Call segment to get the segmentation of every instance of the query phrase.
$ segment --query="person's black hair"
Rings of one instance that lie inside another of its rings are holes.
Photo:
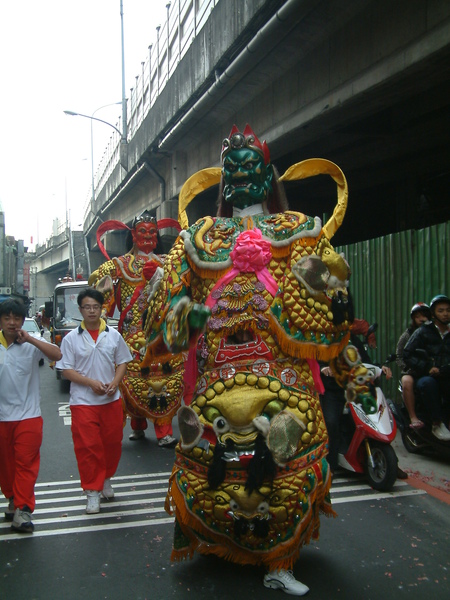
[[[420,324],[418,327],[416,324],[414,318],[417,314],[421,314],[425,316],[429,322],[431,319],[431,312],[428,308],[428,310],[424,309],[425,310],[416,310],[411,318],[410,325],[409,323],[408,329],[411,333],[415,331],[416,329],[420,327]]]
[[[0,316],[12,314],[18,316],[25,318],[27,314],[26,306],[20,301],[15,299],[10,299],[0,303]]]
[[[79,294],[77,298],[77,302],[80,307],[83,300],[87,297],[91,298],[96,301],[102,306],[104,302],[104,296],[100,291],[96,289],[91,287],[87,287],[81,292]]]

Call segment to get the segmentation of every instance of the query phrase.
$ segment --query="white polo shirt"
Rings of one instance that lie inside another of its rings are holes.
[[[5,348],[6,340],[0,331],[0,421],[20,421],[41,416],[40,403],[40,391],[39,362],[41,358],[47,358],[38,348],[27,342],[22,344],[14,343]]]
[[[115,378],[115,366],[132,361],[132,356],[123,338],[115,329],[108,327],[99,333],[96,343],[88,331],[80,326],[72,331],[63,338],[61,346],[62,358],[55,364],[58,369],[72,369],[85,376],[102,382],[106,384],[111,382]],[[95,394],[89,386],[85,386],[71,381],[70,390],[70,405],[102,405],[117,400],[120,396],[119,388],[113,396]]]

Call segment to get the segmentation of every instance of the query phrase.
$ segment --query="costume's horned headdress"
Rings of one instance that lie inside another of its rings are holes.
[[[247,124],[242,134],[235,124],[230,132],[229,137],[224,139],[222,147],[221,158],[222,162],[228,153],[233,150],[244,148],[248,148],[257,152],[261,155],[266,166],[270,163],[270,155],[268,147],[265,140],[262,144],[248,124]]]
[[[138,224],[141,223],[153,223],[156,227],[157,225],[157,221],[155,217],[151,215],[150,211],[145,210],[142,214],[134,218],[133,220],[131,229],[135,229]]]
[[[159,231],[165,228],[174,228],[179,232],[181,228],[180,224],[175,219],[167,218],[161,219],[158,221],[149,211],[145,210],[142,214],[134,218],[131,227],[117,220],[108,220],[100,225],[97,230],[96,237],[98,246],[103,255],[109,260],[111,260],[100,238],[106,233],[110,231],[126,230],[133,231],[139,223],[145,222],[148,223],[154,223]]]

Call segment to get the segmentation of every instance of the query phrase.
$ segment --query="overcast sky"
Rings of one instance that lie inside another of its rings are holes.
[[[101,106],[121,101],[122,93],[120,0],[0,0],[0,82],[1,88],[0,201],[5,217],[6,234],[23,240],[30,250],[50,237],[54,218],[64,219],[68,209],[74,229],[82,222],[83,208],[91,190],[90,133],[90,119],[66,116],[62,111],[69,110],[90,115]],[[127,96],[148,55],[148,46],[156,40],[156,27],[165,22],[167,0],[123,0],[124,17],[125,87]],[[94,158],[97,165],[114,130],[100,123],[94,123]],[[101,109],[95,116],[115,124],[121,115],[121,105]]]

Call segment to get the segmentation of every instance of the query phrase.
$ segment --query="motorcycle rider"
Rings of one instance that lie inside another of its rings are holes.
[[[446,295],[440,294],[431,299],[430,306],[432,321],[425,323],[414,332],[404,349],[403,357],[406,365],[414,374],[417,388],[426,400],[431,412],[432,426],[432,434],[441,441],[450,441],[450,432],[445,423],[448,425],[450,402],[450,300]]]
[[[415,410],[414,378],[410,371],[406,366],[403,356],[403,352],[405,347],[415,330],[425,323],[431,320],[431,314],[430,307],[426,304],[422,302],[417,302],[412,307],[410,312],[411,322],[407,329],[403,332],[398,341],[396,351],[397,364],[401,370],[401,375],[402,394],[404,403],[409,415],[410,423],[409,427],[412,429],[420,429],[424,427],[424,423],[417,417]]]

